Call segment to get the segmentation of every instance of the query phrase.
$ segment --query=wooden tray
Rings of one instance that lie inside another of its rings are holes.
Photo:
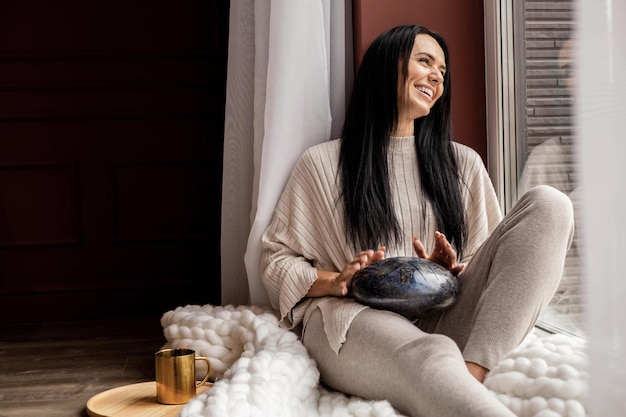
[[[177,417],[181,409],[185,404],[175,405],[166,405],[158,403],[156,399],[156,381],[150,381],[118,387],[108,390],[98,394],[89,399],[86,406],[86,410],[89,416],[94,417]],[[210,388],[213,384],[207,383],[197,388],[197,394],[201,394]]]

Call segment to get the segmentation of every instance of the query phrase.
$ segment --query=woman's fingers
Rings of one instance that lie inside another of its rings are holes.
[[[428,258],[428,256],[423,245],[419,239],[417,237],[413,237],[413,246],[416,253],[419,258]]]
[[[376,251],[372,250],[361,251],[357,256],[352,262],[358,262],[362,268],[374,262],[384,259],[385,252],[386,248],[383,246]]]
[[[385,255],[386,247],[382,246],[384,247],[380,247],[373,255],[370,260],[370,263],[377,262],[383,259],[384,259]]]
[[[414,249],[418,257],[429,260],[447,268],[455,275],[459,273],[464,267],[458,267],[456,263],[456,253],[443,233],[437,231],[434,236],[435,238],[434,247],[431,254],[427,254],[425,249],[420,240],[416,237],[413,238],[413,243]]]
[[[372,250],[367,250],[369,251],[364,251],[360,252],[358,256],[353,260],[353,262],[357,262],[361,267],[366,265],[370,263],[370,258],[374,255],[374,251]]]
[[[464,264],[458,264],[450,270],[451,272],[454,276],[458,276],[460,273],[464,268]]]
[[[439,252],[443,252],[446,251],[451,248],[451,247],[444,234],[440,232],[436,231],[438,232],[435,232],[435,251]]]

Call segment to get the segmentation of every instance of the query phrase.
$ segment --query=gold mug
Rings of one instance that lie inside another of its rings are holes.
[[[157,401],[162,404],[183,404],[187,402],[196,395],[196,388],[207,382],[211,369],[211,365],[209,359],[205,357],[195,355],[195,351],[191,349],[179,348],[174,349],[163,349],[156,352],[155,357],[156,383]],[[202,381],[196,383],[195,362],[199,360],[205,361],[208,367],[207,372]]]

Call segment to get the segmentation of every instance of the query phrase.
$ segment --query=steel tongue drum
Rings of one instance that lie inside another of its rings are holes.
[[[425,317],[449,308],[456,302],[459,287],[457,278],[445,268],[433,262],[415,257],[391,257],[371,264],[360,270],[354,275],[351,286],[351,292],[354,299],[363,304],[375,308],[393,311],[406,317],[412,321]]]

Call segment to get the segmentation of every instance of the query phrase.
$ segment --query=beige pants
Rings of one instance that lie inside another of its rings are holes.
[[[401,316],[386,311],[367,309],[358,314],[347,333],[347,339],[337,356],[331,349],[324,333],[321,312],[314,311],[303,333],[303,342],[318,365],[323,383],[336,390],[368,399],[386,399],[401,412],[413,417],[478,416],[515,416],[470,375],[464,361],[471,361],[490,369],[519,344],[532,328],[542,308],[549,302],[557,288],[562,272],[566,252],[571,242],[574,226],[571,202],[564,194],[545,185],[530,189],[507,215],[466,267],[460,278],[461,289],[457,303],[449,310],[440,315],[423,319],[414,325]]]

